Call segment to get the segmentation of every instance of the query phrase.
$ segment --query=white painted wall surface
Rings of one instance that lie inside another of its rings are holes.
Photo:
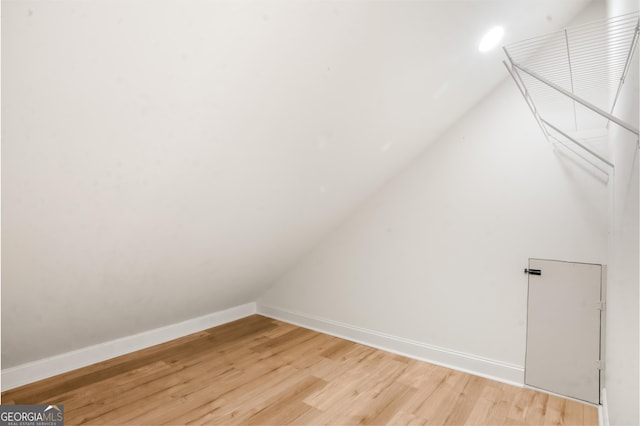
[[[611,262],[609,266],[606,315],[607,331],[606,337],[605,384],[608,408],[609,423],[613,425],[631,425],[640,424],[639,360],[640,356],[639,345],[640,334],[639,321],[640,294],[639,205],[639,159],[637,136],[616,126],[611,126],[610,140],[616,172],[612,190],[612,209],[610,251]],[[632,68],[626,80],[621,97],[616,107],[615,115],[638,127],[639,117],[639,82],[638,65],[640,60],[637,53]],[[640,10],[640,4],[634,0],[609,0],[607,11],[610,17]]]
[[[407,163],[504,77],[499,52],[486,56],[477,53],[477,38],[496,20],[512,22],[512,35],[557,28],[585,5],[587,0],[564,1],[390,2],[135,0],[128,1],[2,0],[2,367],[9,367],[194,318],[255,300],[263,291],[351,209]]]
[[[603,263],[607,262],[607,186],[602,175],[547,144],[513,81],[506,81],[401,173],[390,181],[335,230],[301,262],[284,276],[259,300],[259,304],[348,324],[370,330],[520,366],[524,366],[527,276],[522,273],[529,257]]]

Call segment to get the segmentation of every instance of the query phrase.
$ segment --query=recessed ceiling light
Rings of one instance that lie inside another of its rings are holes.
[[[486,33],[483,37],[478,47],[480,52],[487,52],[491,50],[496,47],[502,38],[504,34],[504,29],[500,26],[496,26]]]

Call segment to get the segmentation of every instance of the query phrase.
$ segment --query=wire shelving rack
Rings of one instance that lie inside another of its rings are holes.
[[[552,33],[520,41],[503,47],[507,58],[504,63],[526,101],[547,140],[553,143],[559,143],[583,159],[606,173],[614,166],[609,159],[608,130],[611,125],[617,125],[638,136],[638,128],[616,116],[616,108],[624,84],[637,53],[640,29],[640,12],[632,13],[568,28]]]

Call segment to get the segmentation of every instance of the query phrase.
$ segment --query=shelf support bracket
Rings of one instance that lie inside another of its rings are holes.
[[[532,99],[523,83],[520,78],[516,74],[516,70],[509,66],[505,60],[503,63],[510,74],[528,106],[533,114],[545,137],[549,143],[551,143],[547,129],[544,126],[542,122],[542,118],[538,112]]]
[[[558,128],[547,121],[543,119],[541,119],[542,122],[557,132],[561,135],[580,147],[610,167],[614,169],[614,165],[610,162],[587,147]]]
[[[517,69],[529,75],[539,81],[579,103],[594,112],[628,130],[638,136],[640,134],[638,129],[603,110],[578,96],[577,96],[525,67],[518,64],[512,61],[512,66]]]
[[[632,39],[623,70],[622,75],[620,79],[616,93],[611,109],[610,113],[613,114],[616,105],[620,94],[631,64],[632,59],[638,43],[638,39],[640,31],[640,18],[637,22],[634,32],[634,35]],[[607,126],[608,128],[609,123],[608,121]]]

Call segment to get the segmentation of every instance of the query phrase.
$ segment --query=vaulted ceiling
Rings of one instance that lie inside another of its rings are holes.
[[[253,301],[355,206],[409,162],[506,77],[500,50],[481,54],[476,47],[483,33],[498,23],[506,29],[505,43],[559,28],[587,4],[587,0],[415,1],[97,1],[19,1],[2,2],[2,366],[6,367]]]

